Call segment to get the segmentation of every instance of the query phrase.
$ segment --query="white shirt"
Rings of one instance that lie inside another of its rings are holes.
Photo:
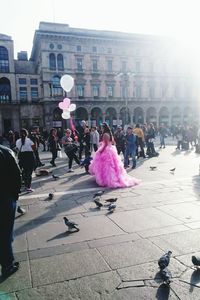
[[[21,138],[16,141],[16,148],[21,152],[32,151],[33,153],[32,145],[34,145],[33,141],[32,141],[28,138],[26,136],[24,145],[22,145]]]

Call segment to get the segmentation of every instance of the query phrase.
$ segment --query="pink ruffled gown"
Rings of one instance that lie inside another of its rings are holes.
[[[95,154],[94,158],[91,162],[89,169],[90,174],[95,175],[96,181],[99,186],[109,187],[112,188],[129,187],[137,185],[141,182],[137,179],[128,175],[124,167],[119,155],[118,155],[116,147],[109,143],[106,147],[104,143],[102,143],[102,144]]]

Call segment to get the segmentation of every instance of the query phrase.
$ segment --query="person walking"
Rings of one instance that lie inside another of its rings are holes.
[[[50,134],[48,140],[49,149],[52,154],[52,158],[50,162],[50,164],[54,167],[56,167],[55,160],[57,157],[57,153],[59,149],[60,152],[61,148],[58,142],[57,130],[54,128],[53,127],[50,131]]]
[[[18,153],[19,165],[22,171],[22,181],[23,179],[25,186],[25,190],[29,193],[34,191],[31,187],[32,177],[32,173],[35,168],[36,161],[35,160],[34,151],[35,147],[33,141],[31,141],[28,137],[28,131],[25,129],[21,129],[20,134],[21,138],[16,141],[16,147],[19,152]]]
[[[33,129],[33,130],[30,135],[30,139],[33,141],[34,145],[34,153],[36,161],[35,168],[36,169],[38,167],[44,166],[45,164],[41,162],[39,155],[39,147],[41,139],[40,135],[39,128],[38,126],[34,126]]]
[[[99,132],[97,131],[97,127],[95,126],[94,125],[91,129],[90,138],[90,142],[92,150],[94,149],[95,153],[96,152],[99,146]]]
[[[80,165],[80,161],[77,156],[76,153],[78,149],[78,147],[74,141],[71,136],[71,131],[70,129],[66,129],[65,135],[62,139],[62,143],[64,146],[64,150],[69,159],[68,164],[69,164],[69,168],[68,172],[74,172],[74,169],[73,171],[72,166],[73,160],[75,160],[78,165]]]
[[[136,166],[136,158],[137,136],[133,133],[133,129],[130,125],[127,129],[127,135],[125,137],[125,154],[124,167],[127,168],[129,163],[129,157],[133,158],[132,159],[132,168],[133,170]]]
[[[118,154],[119,155],[120,155],[121,151],[124,157],[125,151],[125,136],[121,126],[118,126],[116,132],[114,134],[114,139],[115,141]]]
[[[21,176],[19,167],[16,161],[15,156],[12,150],[0,144],[0,181],[1,185],[0,194],[0,231],[0,261],[2,277],[5,279],[14,273],[19,269],[19,263],[15,261],[12,245],[13,237],[13,231],[15,216],[16,207],[16,203],[20,191],[21,183]]]
[[[144,152],[144,148],[145,142],[144,133],[141,127],[140,128],[140,124],[136,124],[135,128],[134,128],[133,132],[137,137],[137,143],[136,154],[138,158],[141,156],[144,158],[146,157]],[[138,149],[140,146],[140,151],[138,151]]]

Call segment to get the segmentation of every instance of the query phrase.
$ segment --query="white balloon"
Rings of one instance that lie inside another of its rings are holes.
[[[74,85],[74,78],[72,76],[65,74],[67,75],[63,75],[60,80],[61,87],[67,92],[70,92]]]
[[[71,104],[69,107],[69,111],[71,112],[75,110],[76,108],[76,104]]]
[[[70,117],[70,112],[68,111],[63,111],[62,116],[63,119],[69,119]]]

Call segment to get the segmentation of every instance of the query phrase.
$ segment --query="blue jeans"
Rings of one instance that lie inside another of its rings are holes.
[[[125,148],[125,156],[124,163],[124,167],[128,167],[129,157],[133,158],[132,159],[132,167],[135,168],[136,166],[136,161],[135,154],[136,156],[136,151],[135,149],[131,149],[127,148],[126,150]]]
[[[164,146],[165,148],[165,137],[162,135],[160,135],[160,147]]]
[[[14,222],[15,218],[16,204],[16,199],[10,196],[4,196],[0,195],[0,265],[4,268],[11,266],[14,261],[13,248],[12,250],[13,232]]]

